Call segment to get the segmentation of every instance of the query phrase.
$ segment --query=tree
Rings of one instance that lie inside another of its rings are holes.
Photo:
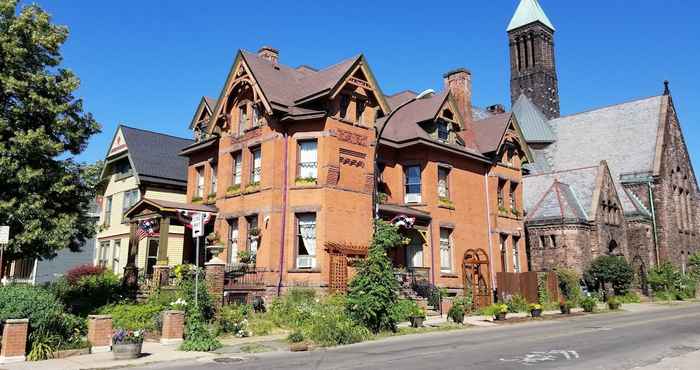
[[[376,223],[375,233],[369,251],[367,259],[360,264],[357,275],[350,283],[347,302],[350,316],[355,320],[375,333],[385,330],[395,330],[396,326],[395,319],[392,314],[393,308],[397,301],[399,285],[393,273],[393,266],[385,250],[400,245],[404,240],[396,227],[379,219]]]
[[[58,250],[68,248],[76,252],[94,232],[94,226],[85,212],[91,200],[89,185],[82,179],[80,166],[71,157],[79,154],[85,149],[88,138],[99,131],[100,127],[91,114],[83,111],[83,102],[72,95],[79,86],[79,79],[70,71],[61,67],[60,47],[68,37],[67,27],[52,24],[49,15],[36,5],[30,5],[18,10],[17,0],[0,0],[0,190],[0,224],[11,226],[11,238],[5,253],[7,257],[52,258]]]
[[[689,256],[687,265],[688,267],[688,273],[691,278],[697,282],[700,282],[700,252],[698,252]]]
[[[88,188],[94,196],[96,194],[97,188],[101,181],[101,175],[104,165],[104,161],[99,160],[94,163],[90,164],[85,163],[81,165],[81,174],[82,180]]]
[[[599,289],[603,288],[606,283],[611,283],[616,295],[623,295],[627,293],[634,279],[634,273],[632,268],[622,256],[600,256],[593,260],[593,261],[585,273],[585,281],[591,286]]]

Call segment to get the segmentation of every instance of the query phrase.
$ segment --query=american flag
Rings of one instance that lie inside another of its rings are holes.
[[[149,237],[159,236],[159,225],[157,219],[155,219],[140,221],[137,232],[138,239],[140,240],[144,238]]]

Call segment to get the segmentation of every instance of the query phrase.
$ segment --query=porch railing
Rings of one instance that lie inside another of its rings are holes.
[[[224,290],[263,290],[266,286],[264,275],[267,269],[251,267],[243,268],[236,266],[227,266],[224,275]]]

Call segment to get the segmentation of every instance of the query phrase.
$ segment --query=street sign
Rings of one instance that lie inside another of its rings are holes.
[[[191,223],[192,229],[192,234],[194,238],[197,238],[203,236],[203,213],[194,213],[192,219]]]
[[[8,244],[9,242],[9,230],[10,232],[9,226],[0,226],[0,244]]]

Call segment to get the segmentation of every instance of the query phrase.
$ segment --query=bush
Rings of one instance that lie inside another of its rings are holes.
[[[482,310],[482,314],[486,316],[495,316],[502,313],[507,313],[508,311],[508,306],[505,304],[492,304]]]
[[[641,298],[639,294],[631,291],[629,292],[623,296],[621,296],[617,297],[617,298],[619,302],[624,304],[631,303],[639,303],[641,302]]]
[[[447,317],[452,320],[456,323],[462,323],[464,319],[465,314],[465,310],[464,307],[458,304],[453,304],[453,305],[450,309],[447,314]]]
[[[226,306],[221,309],[219,323],[223,332],[234,335],[237,337],[249,337],[251,334],[249,330],[247,317],[252,311],[252,307],[245,305],[229,305],[231,306]]]
[[[582,294],[580,283],[580,276],[575,270],[566,268],[558,268],[556,271],[559,283],[559,287],[561,292],[565,299],[574,302],[576,305],[581,298]]]
[[[168,309],[168,307],[154,302],[148,302],[144,304],[134,303],[125,303],[108,305],[100,309],[100,314],[112,315],[113,326],[128,330],[145,330],[148,332],[157,332],[161,330],[162,323],[160,318],[162,312]]]
[[[473,297],[470,290],[463,296],[454,297],[452,302],[453,306],[458,305],[462,307],[465,313],[467,312],[471,312],[473,308]]]
[[[303,327],[303,330],[309,339],[322,346],[345,345],[360,342],[369,338],[370,334],[368,329],[358,324],[347,316],[346,305],[346,299],[342,296],[331,296],[321,303],[311,312],[310,319]]]
[[[585,278],[588,284],[599,289],[603,288],[604,284],[608,283],[612,284],[615,295],[623,295],[627,293],[634,279],[634,272],[632,268],[623,257],[615,256],[600,256],[593,260],[585,274]]]
[[[27,286],[13,285],[0,287],[0,322],[9,319],[29,319],[30,330],[54,328],[57,326],[61,326],[63,314],[65,307],[56,296],[44,288]]]
[[[269,319],[267,314],[253,313],[248,317],[248,328],[251,334],[255,336],[261,336],[268,335],[278,327],[271,319]]]
[[[391,314],[392,307],[396,304],[398,297],[398,283],[393,273],[393,266],[386,253],[387,249],[400,245],[404,240],[397,227],[380,220],[375,223],[376,229],[367,259],[361,262],[356,277],[349,283],[348,300],[348,312],[353,319],[375,333],[385,330],[396,330],[396,323]]]
[[[295,331],[291,333],[290,333],[287,338],[287,341],[291,343],[299,343],[303,342],[305,338],[304,337],[303,333],[300,331]]]
[[[67,306],[70,312],[82,316],[96,312],[102,306],[122,300],[125,294],[120,278],[116,275],[108,271],[104,271],[100,274],[87,274],[72,282],[67,277],[59,280],[49,285],[49,289]]]
[[[508,306],[508,312],[511,313],[528,312],[528,303],[526,299],[520,295],[516,295],[510,296],[505,297],[504,303]]]
[[[80,280],[85,277],[101,275],[107,270],[101,266],[94,266],[90,264],[84,264],[72,268],[65,272],[65,278],[69,284],[76,284]]]
[[[206,323],[214,317],[215,312],[212,300],[207,289],[204,277],[204,270],[200,268],[198,271],[195,267],[182,268],[181,275],[176,284],[178,288],[174,296],[187,302],[185,309],[187,319],[186,322],[192,317],[199,319],[200,314]],[[199,288],[197,292],[197,300],[195,300],[195,277],[199,274]]]
[[[595,311],[598,301],[595,298],[591,297],[585,297],[585,298],[581,300],[580,304],[584,311],[584,312],[588,312],[591,313]]]
[[[695,297],[695,294],[697,282],[694,278],[694,274],[690,273],[688,275],[684,275],[669,262],[666,262],[650,270],[648,280],[654,292],[654,296],[659,299],[673,300],[677,299],[682,300]]]
[[[188,351],[208,352],[220,348],[222,345],[213,334],[207,325],[204,318],[201,314],[198,315],[193,313],[188,318],[186,324],[185,339],[179,350]]]
[[[413,300],[407,299],[401,299],[392,307],[391,312],[392,318],[396,323],[408,321],[412,315],[423,313],[421,308]]]

